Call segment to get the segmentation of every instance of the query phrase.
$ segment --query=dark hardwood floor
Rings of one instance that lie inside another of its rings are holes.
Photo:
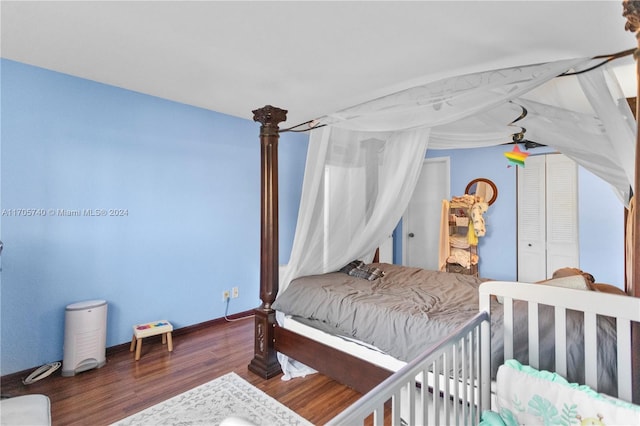
[[[253,356],[253,318],[229,322],[219,322],[184,333],[176,332],[173,339],[174,349],[170,354],[162,344],[159,336],[144,339],[141,359],[137,362],[126,344],[107,350],[107,364],[101,368],[90,370],[71,377],[62,377],[59,370],[49,377],[29,385],[22,385],[21,376],[14,374],[2,378],[1,394],[14,396],[26,394],[41,393],[50,397],[52,405],[51,410],[54,425],[107,425],[194,387],[233,371],[243,378],[314,424],[323,424],[359,398],[359,393],[324,376],[316,374],[283,382],[279,376],[266,380],[249,371],[247,367]]]

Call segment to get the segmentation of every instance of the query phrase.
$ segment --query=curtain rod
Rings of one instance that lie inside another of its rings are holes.
[[[559,75],[558,77],[568,76],[581,74],[590,71],[606,64],[607,63],[620,58],[634,54],[634,57],[638,48],[634,48],[609,55],[603,55],[592,57],[592,59],[599,59],[606,58],[605,60],[593,66],[583,70],[574,72],[567,72]]]
[[[310,120],[299,124],[285,129],[279,130],[280,133],[289,132],[305,132],[326,126],[326,124],[321,124],[311,125],[317,120]],[[305,125],[309,125],[308,128],[304,129],[298,129],[296,128],[301,127]]]

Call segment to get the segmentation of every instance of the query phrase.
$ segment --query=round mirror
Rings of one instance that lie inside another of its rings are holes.
[[[491,180],[483,178],[478,178],[471,181],[467,186],[465,190],[465,194],[475,195],[481,197],[491,206],[495,201],[497,199],[498,191],[496,186]]]

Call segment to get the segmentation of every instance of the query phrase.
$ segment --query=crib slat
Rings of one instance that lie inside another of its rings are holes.
[[[439,377],[441,369],[442,357],[439,357],[433,365],[434,378],[433,385],[433,405],[435,424],[440,424],[440,404],[441,402],[439,397],[440,393],[440,382]]]
[[[443,377],[443,393],[445,396],[450,395],[450,389],[449,372],[451,369],[451,353],[450,348],[444,352],[443,357],[443,368],[439,377]],[[445,424],[451,424],[451,419],[450,404],[447,403],[447,401],[443,401],[444,414],[444,420]]]
[[[421,392],[422,418],[422,423],[427,425],[427,419],[429,419],[430,410],[429,407],[429,398],[430,394],[428,390],[427,382],[428,372],[425,367],[422,371],[423,384],[420,391]]]
[[[480,359],[480,364],[482,367],[481,374],[474,376],[472,372],[472,377],[479,377],[478,390],[478,402],[480,410],[487,410],[491,408],[491,397],[490,392],[484,392],[483,389],[490,389],[491,385],[491,361],[490,357],[484,356]],[[491,339],[482,338],[482,336],[491,336],[491,331],[489,322],[483,322],[480,327],[480,331],[478,340],[478,344],[481,353],[492,353],[491,344]],[[490,297],[481,297],[482,308],[485,312],[489,310],[490,302]],[[472,335],[475,342],[475,329]],[[472,413],[472,417],[475,418],[475,417]]]
[[[618,378],[618,398],[628,401],[632,401],[632,391],[631,350],[631,322],[628,320],[624,320],[619,318],[616,320],[617,336],[617,356]]]
[[[566,342],[566,310],[560,306],[556,306],[554,312],[555,310],[555,371],[562,376],[566,378],[567,372]]]
[[[597,389],[597,330],[596,326],[597,322],[596,314],[588,312],[584,312],[584,339],[585,361],[585,383],[594,389]]]
[[[505,360],[514,358],[513,357],[513,299],[505,297],[504,300],[504,339],[503,343],[504,347],[504,358]]]
[[[472,331],[472,336],[473,344],[472,348],[474,356],[472,358],[476,366],[477,373],[474,377],[483,378],[482,381],[487,383],[486,387],[484,386],[475,386],[472,395],[471,416],[474,420],[473,424],[479,424],[481,414],[484,409],[490,409],[490,403],[485,403],[490,397],[490,380],[486,379],[490,376],[491,367],[490,369],[491,362],[485,363],[483,365],[483,359],[488,357],[481,358],[481,354],[480,349],[486,347],[490,348],[490,338],[483,339],[483,332],[474,328]],[[478,392],[478,397],[475,399],[475,392],[476,388]],[[486,324],[482,324],[483,328]]]
[[[539,339],[538,316],[538,304],[533,302],[528,302],[528,326],[529,360],[530,365],[535,368],[539,368],[539,350],[538,343]]]
[[[402,389],[398,389],[392,397],[392,425],[401,425],[401,416],[402,412],[401,407],[402,398],[401,393],[402,395]],[[411,391],[409,388],[408,398],[411,398]],[[410,404],[410,412],[413,407],[411,405],[411,400],[409,400]]]
[[[416,393],[418,388],[417,388],[415,380],[411,380],[407,386],[408,386],[410,416],[409,417],[409,424],[418,424],[416,414],[417,410],[416,403],[417,397]]]
[[[384,406],[382,405],[383,406],[379,406],[374,410],[373,415],[373,422],[375,426],[383,426],[384,424]]]
[[[462,414],[463,424],[468,424],[468,410],[469,394],[468,389],[471,383],[474,383],[470,380],[470,376],[468,372],[468,366],[469,354],[468,350],[469,346],[468,342],[469,340],[468,336],[465,336],[461,342],[461,360],[462,366],[461,375],[462,375],[461,379],[465,388],[463,389],[462,400]]]
[[[460,415],[460,408],[459,403],[456,402],[460,400],[460,388],[459,365],[459,353],[460,347],[459,342],[452,345],[452,357],[453,371],[452,390],[453,402],[454,400],[453,411],[454,423],[459,425]]]

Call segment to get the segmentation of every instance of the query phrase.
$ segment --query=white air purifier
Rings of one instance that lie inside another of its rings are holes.
[[[106,362],[106,338],[107,304],[106,300],[92,300],[71,304],[66,307],[65,316],[64,352],[61,376],[68,377],[90,369],[102,367]]]

